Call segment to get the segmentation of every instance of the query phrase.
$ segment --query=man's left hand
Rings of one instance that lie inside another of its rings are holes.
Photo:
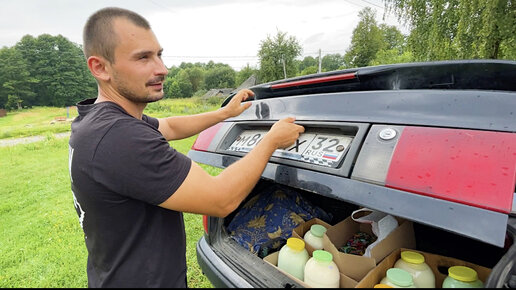
[[[250,97],[254,96],[254,94],[251,90],[247,89],[243,89],[238,92],[238,93],[234,95],[230,101],[226,106],[222,108],[225,112],[226,113],[228,118],[237,116],[241,114],[244,110],[248,109],[251,105],[251,103],[249,102],[243,104],[241,103]]]

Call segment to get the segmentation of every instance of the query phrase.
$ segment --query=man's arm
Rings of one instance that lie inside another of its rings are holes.
[[[195,135],[208,128],[228,118],[240,115],[245,109],[250,107],[252,103],[246,103],[242,104],[242,101],[255,94],[251,90],[243,89],[236,94],[226,106],[215,111],[193,115],[183,116],[175,116],[159,119],[159,130],[167,141],[182,139]]]
[[[169,209],[184,212],[203,214],[213,216],[224,217],[236,209],[239,205],[252,190],[259,179],[269,159],[277,148],[286,148],[295,142],[295,141],[304,130],[302,126],[294,124],[294,118],[286,118],[275,123],[271,129],[257,145],[244,157],[231,165],[224,170],[217,176],[212,176],[207,173],[198,165],[192,161],[192,166],[186,178],[178,189],[164,202],[159,206]]]

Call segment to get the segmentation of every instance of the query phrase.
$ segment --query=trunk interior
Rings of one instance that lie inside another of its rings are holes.
[[[228,228],[232,221],[238,222],[234,217],[239,217],[238,212],[245,210],[245,204],[259,194],[266,191],[270,188],[276,186],[293,191],[313,206],[319,207],[331,216],[331,220],[325,220],[329,225],[334,225],[350,216],[353,211],[360,208],[360,206],[314,193],[279,185],[269,180],[261,179],[252,192],[241,204],[238,209],[224,219],[212,219],[210,223],[210,239],[215,252],[233,266],[235,270],[243,275],[252,279],[258,277],[257,281],[253,281],[257,287],[300,287],[295,282],[284,275],[277,275],[277,270],[264,262],[258,254],[254,254],[233,239]],[[414,222],[413,224],[417,250],[458,259],[489,268],[493,268],[508,250],[434,227]],[[439,269],[440,273],[447,274],[447,269]],[[507,244],[512,244],[512,238],[507,238],[511,240]],[[249,275],[249,271],[253,271],[253,275]]]

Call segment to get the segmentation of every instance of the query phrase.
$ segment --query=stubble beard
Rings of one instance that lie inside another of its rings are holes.
[[[121,95],[132,102],[137,103],[150,103],[155,102],[161,100],[164,96],[164,92],[162,91],[154,96],[149,95],[151,94],[140,95],[136,93],[132,90],[129,87],[122,79],[118,78],[118,74],[114,74],[113,77],[115,81],[118,85],[116,89]]]

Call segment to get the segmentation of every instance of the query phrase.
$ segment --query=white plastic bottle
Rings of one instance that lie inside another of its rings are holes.
[[[406,271],[402,269],[396,268],[391,268],[387,270],[386,275],[380,282],[380,284],[384,284],[390,286],[394,288],[415,288],[411,274]]]
[[[317,288],[339,288],[340,284],[340,274],[337,265],[333,262],[333,258],[332,254],[326,251],[322,250],[315,250],[312,257],[307,261],[304,271],[304,282],[312,287]]]
[[[304,241],[298,238],[288,238],[286,244],[281,249],[279,253],[278,260],[278,267],[302,281],[304,280],[304,272],[305,266],[309,258],[308,252],[306,250]]]
[[[476,271],[470,267],[464,266],[453,266],[448,269],[449,275],[443,280],[442,288],[483,288],[484,286],[482,281],[478,279],[478,275]]]
[[[408,272],[412,275],[414,284],[418,288],[435,288],[435,276],[433,272],[429,266],[425,263],[425,259],[423,255],[419,253],[412,251],[402,251],[400,259],[395,262],[394,268],[399,268],[404,270]]]
[[[327,229],[323,226],[318,224],[313,224],[310,229],[310,230],[305,233],[304,237],[304,241],[316,250],[322,250],[323,248],[323,236]]]

